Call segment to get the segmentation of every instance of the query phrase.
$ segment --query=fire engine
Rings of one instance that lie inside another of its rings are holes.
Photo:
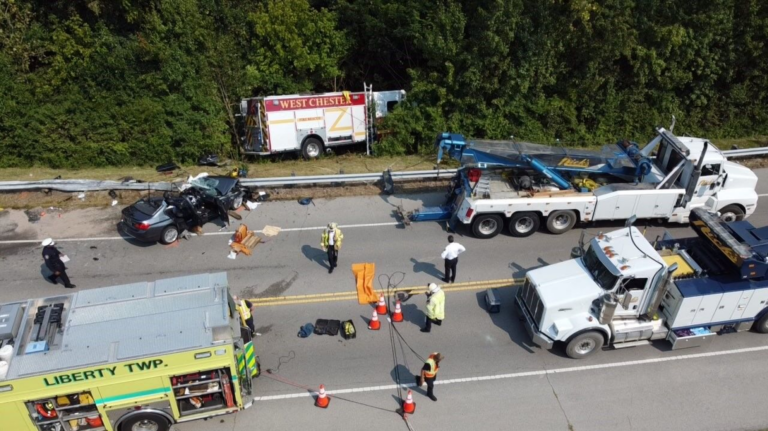
[[[300,152],[305,159],[314,159],[324,151],[329,152],[335,147],[366,142],[367,154],[376,138],[376,122],[385,116],[400,102],[405,98],[404,90],[373,92],[371,85],[364,85],[364,92],[339,92],[307,95],[299,94],[250,98],[241,101],[240,117],[244,119],[244,129],[242,135],[242,149],[244,154],[253,155],[265,155],[288,152]]]

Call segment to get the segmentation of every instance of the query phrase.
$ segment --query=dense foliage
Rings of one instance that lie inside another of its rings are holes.
[[[677,131],[711,137],[743,136],[768,133],[768,3],[762,0],[429,0],[0,0],[0,166],[37,164],[64,167],[158,163],[171,160],[190,161],[205,152],[229,152],[237,140],[234,114],[240,97],[309,91],[362,90],[362,82],[372,82],[375,89],[407,89],[409,102],[386,120],[391,133],[378,151],[395,153],[427,151],[436,132],[449,130],[477,137],[502,138],[510,135],[538,142],[603,143],[623,136],[645,141],[654,125],[669,123],[671,113],[678,117]]]

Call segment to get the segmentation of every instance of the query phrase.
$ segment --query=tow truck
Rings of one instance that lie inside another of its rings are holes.
[[[446,202],[441,206],[423,208],[409,213],[400,206],[397,211],[406,224],[415,221],[447,221],[453,231],[458,224],[468,225],[476,238],[492,238],[505,229],[514,237],[527,237],[536,232],[543,223],[551,234],[562,234],[573,228],[577,223],[605,220],[625,220],[631,217],[681,223],[688,223],[692,208],[702,207],[719,213],[723,221],[739,221],[755,212],[758,198],[756,191],[757,176],[748,168],[730,161],[708,140],[689,137],[679,137],[673,134],[674,122],[669,130],[657,126],[656,137],[641,149],[637,143],[624,140],[598,151],[571,149],[514,141],[473,141],[468,143],[462,135],[443,133],[437,136],[438,165],[446,154],[462,163],[451,183]]]
[[[674,349],[701,346],[708,343],[718,335],[754,329],[758,333],[768,334],[768,227],[756,228],[747,221],[723,222],[716,215],[701,208],[694,208],[690,214],[691,226],[698,237],[675,239],[667,232],[651,244],[629,219],[625,228],[592,238],[585,250],[583,232],[579,246],[572,250],[573,259],[527,272],[523,285],[516,294],[515,301],[527,331],[536,345],[549,350],[556,344],[563,344],[568,357],[577,359],[586,357],[605,346],[619,348],[649,344],[656,340],[668,340]]]

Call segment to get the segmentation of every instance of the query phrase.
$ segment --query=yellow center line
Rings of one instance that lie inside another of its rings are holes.
[[[357,291],[299,295],[248,299],[256,307],[262,307],[271,306],[329,302],[340,301],[349,301],[358,299]],[[504,288],[516,286],[521,284],[523,280],[511,279],[502,279],[500,280],[493,280],[474,282],[457,283],[443,287],[442,290],[446,292],[454,292],[487,289],[488,288]],[[406,288],[399,288],[395,291],[402,292],[406,292],[412,294],[426,293],[426,288],[422,287],[408,287]]]

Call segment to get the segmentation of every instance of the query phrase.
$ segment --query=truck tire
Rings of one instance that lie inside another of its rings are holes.
[[[562,234],[572,229],[576,222],[577,217],[575,212],[567,210],[561,210],[559,211],[554,211],[548,216],[546,226],[548,231],[553,234],[558,235]]]
[[[169,431],[171,425],[167,418],[157,413],[149,412],[145,412],[143,413],[138,413],[129,417],[122,422],[119,427],[119,431]]]
[[[604,341],[603,336],[597,332],[591,331],[580,334],[568,342],[565,351],[568,357],[575,359],[581,359],[591,355],[596,351],[602,348]]]
[[[729,205],[719,210],[720,216],[721,221],[725,222],[729,222],[740,221],[744,219],[745,213],[739,206],[735,205]]]
[[[323,145],[322,141],[314,137],[310,137],[305,139],[302,145],[302,150],[301,148],[303,158],[308,160],[318,158],[323,151]]]
[[[179,232],[178,228],[174,225],[170,225],[162,230],[159,242],[165,245],[170,244],[178,240]]]
[[[768,333],[768,313],[764,315],[754,324],[753,329],[757,332],[763,334],[764,334]]]
[[[537,231],[540,226],[540,218],[538,214],[533,212],[519,212],[513,214],[508,223],[508,230],[511,235],[517,237],[528,237]]]
[[[502,219],[499,215],[490,214],[476,216],[472,225],[472,232],[475,237],[481,239],[486,239],[491,238],[499,234],[502,229],[503,224]]]

